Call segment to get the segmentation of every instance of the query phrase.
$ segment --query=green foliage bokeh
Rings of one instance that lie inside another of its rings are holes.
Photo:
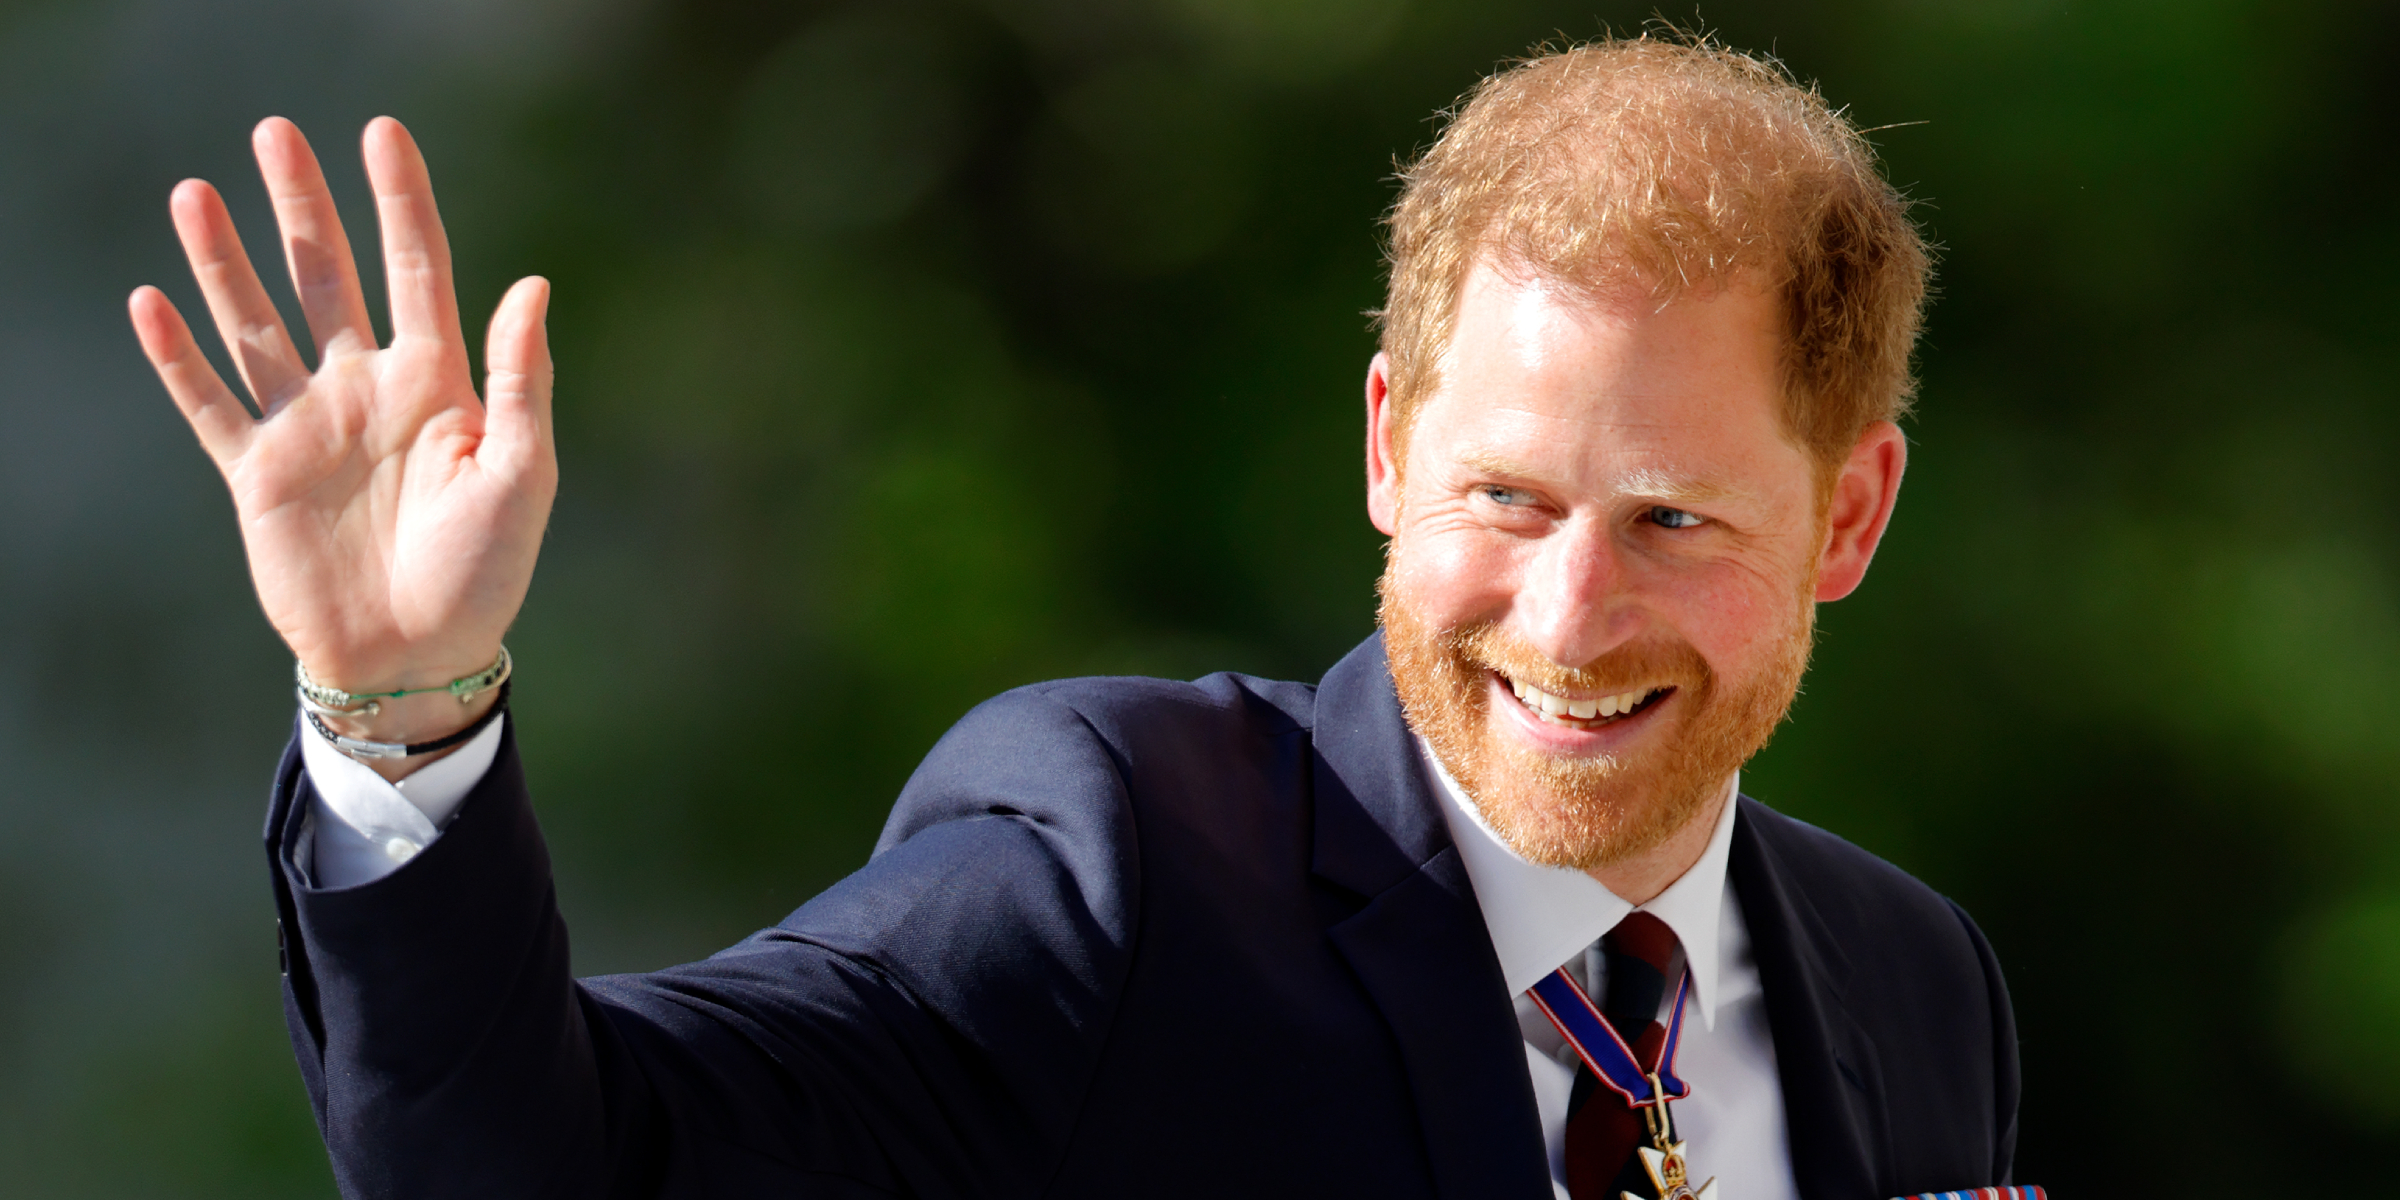
[[[347,141],[375,110],[408,119],[432,160],[472,330],[515,275],[551,276],[564,482],[539,577],[517,633],[519,724],[583,971],[639,970],[701,955],[783,914],[861,860],[914,761],[965,708],[1008,685],[1074,673],[1244,671],[1311,679],[1370,630],[1380,543],[1362,515],[1358,389],[1382,285],[1376,227],[1394,170],[1481,72],[1544,39],[1640,28],[1648,6],[1518,0],[954,0],[789,4],[752,0],[529,0],[424,9],[433,34],[365,51],[361,27],[254,3],[261,73],[308,55],[384,55],[357,80],[304,73],[253,98],[305,118],[364,247],[373,243]],[[1862,593],[1824,611],[1817,665],[1793,721],[1744,776],[1747,791],[1893,859],[1968,906],[1995,940],[2019,1006],[2027,1084],[2019,1178],[2072,1194],[2248,1195],[2287,1177],[2299,1137],[2326,1190],[2374,1191],[2400,1115],[2400,586],[2394,392],[2393,84],[2380,59],[2400,17],[2368,3],[1742,3],[1703,14],[1732,44],[1773,51],[1867,126],[1943,252],[1902,512]],[[29,1033],[0,1047],[0,1168],[36,1196],[331,1194],[280,1032],[256,848],[238,844],[196,866],[246,907],[114,972],[86,973],[61,915],[92,901],[26,850],[0,862],[0,1021]],[[74,603],[2,594],[34,631],[0,671],[64,705],[5,707],[23,813],[67,811],[94,779],[166,811],[181,793],[256,797],[284,731],[275,644],[245,610],[237,548],[194,450],[146,493],[190,506],[188,550],[128,534],[130,551],[190,564],[169,594],[96,583]],[[264,107],[218,126],[141,116],[153,168],[94,173],[92,228],[133,247],[91,273],[189,296],[157,203],[196,138],[236,194],[240,132]],[[77,682],[96,660],[120,680],[249,679],[254,695],[146,752],[90,768],[124,715]],[[66,5],[0,9],[10,62],[97,44]],[[83,86],[57,66],[0,85],[28,125]],[[107,420],[174,429],[153,384],[111,375]],[[226,65],[167,56],[196,94]],[[272,244],[257,202],[236,198],[253,248]],[[49,817],[7,825],[20,841],[69,833]]]

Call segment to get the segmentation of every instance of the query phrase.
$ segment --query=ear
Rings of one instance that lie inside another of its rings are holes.
[[[1399,473],[1393,445],[1393,415],[1389,397],[1388,359],[1379,351],[1371,360],[1365,383],[1366,433],[1367,511],[1373,525],[1387,536],[1395,534],[1399,502]]]
[[[1838,600],[1850,594],[1863,579],[1894,510],[1907,455],[1906,438],[1893,422],[1878,421],[1862,433],[1835,480],[1826,517],[1826,540],[1821,556],[1815,596],[1819,602]]]

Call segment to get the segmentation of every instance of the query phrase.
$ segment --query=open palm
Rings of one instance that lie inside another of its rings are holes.
[[[218,329],[261,416],[254,419],[203,356],[173,304],[154,287],[135,291],[129,306],[142,347],[232,491],[255,584],[268,618],[314,677],[359,692],[439,684],[487,666],[525,597],[557,479],[550,415],[551,369],[543,323],[549,285],[538,277],[517,282],[495,312],[487,341],[488,389],[479,400],[459,322],[447,247],[422,156],[399,122],[380,117],[364,132],[364,157],[376,200],[389,292],[393,340],[378,347],[345,235],[319,165],[296,126],[274,117],[256,128],[254,147],[276,212],[291,276],[317,349],[318,367],[308,370],[263,287],[214,188],[188,179],[171,195],[172,218]]]

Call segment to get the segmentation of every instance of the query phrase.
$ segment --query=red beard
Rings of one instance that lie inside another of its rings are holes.
[[[1610,866],[1650,851],[1707,810],[1730,775],[1765,745],[1795,699],[1812,644],[1814,604],[1805,592],[1769,661],[1751,678],[1729,682],[1719,677],[1689,642],[1643,641],[1622,646],[1579,668],[1562,668],[1495,623],[1481,623],[1450,630],[1433,629],[1402,597],[1390,567],[1379,584],[1381,621],[1392,676],[1407,719],[1501,837],[1529,862],[1585,870]],[[1601,695],[1660,685],[1675,687],[1671,710],[1654,714],[1673,723],[1649,736],[1643,749],[1626,755],[1565,756],[1537,751],[1500,731],[1488,680],[1491,671],[1555,694]]]

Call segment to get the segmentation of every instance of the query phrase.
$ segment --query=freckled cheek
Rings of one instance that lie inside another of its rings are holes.
[[[1797,600],[1793,590],[1775,586],[1755,573],[1725,564],[1674,574],[1650,590],[1654,609],[1669,618],[1679,634],[1721,672],[1746,673],[1745,665],[1766,647],[1778,645],[1791,623]]]
[[[1420,613],[1446,627],[1496,617],[1504,610],[1521,568],[1516,555],[1497,539],[1464,531],[1439,533],[1403,541],[1396,560],[1398,579],[1407,599]]]

